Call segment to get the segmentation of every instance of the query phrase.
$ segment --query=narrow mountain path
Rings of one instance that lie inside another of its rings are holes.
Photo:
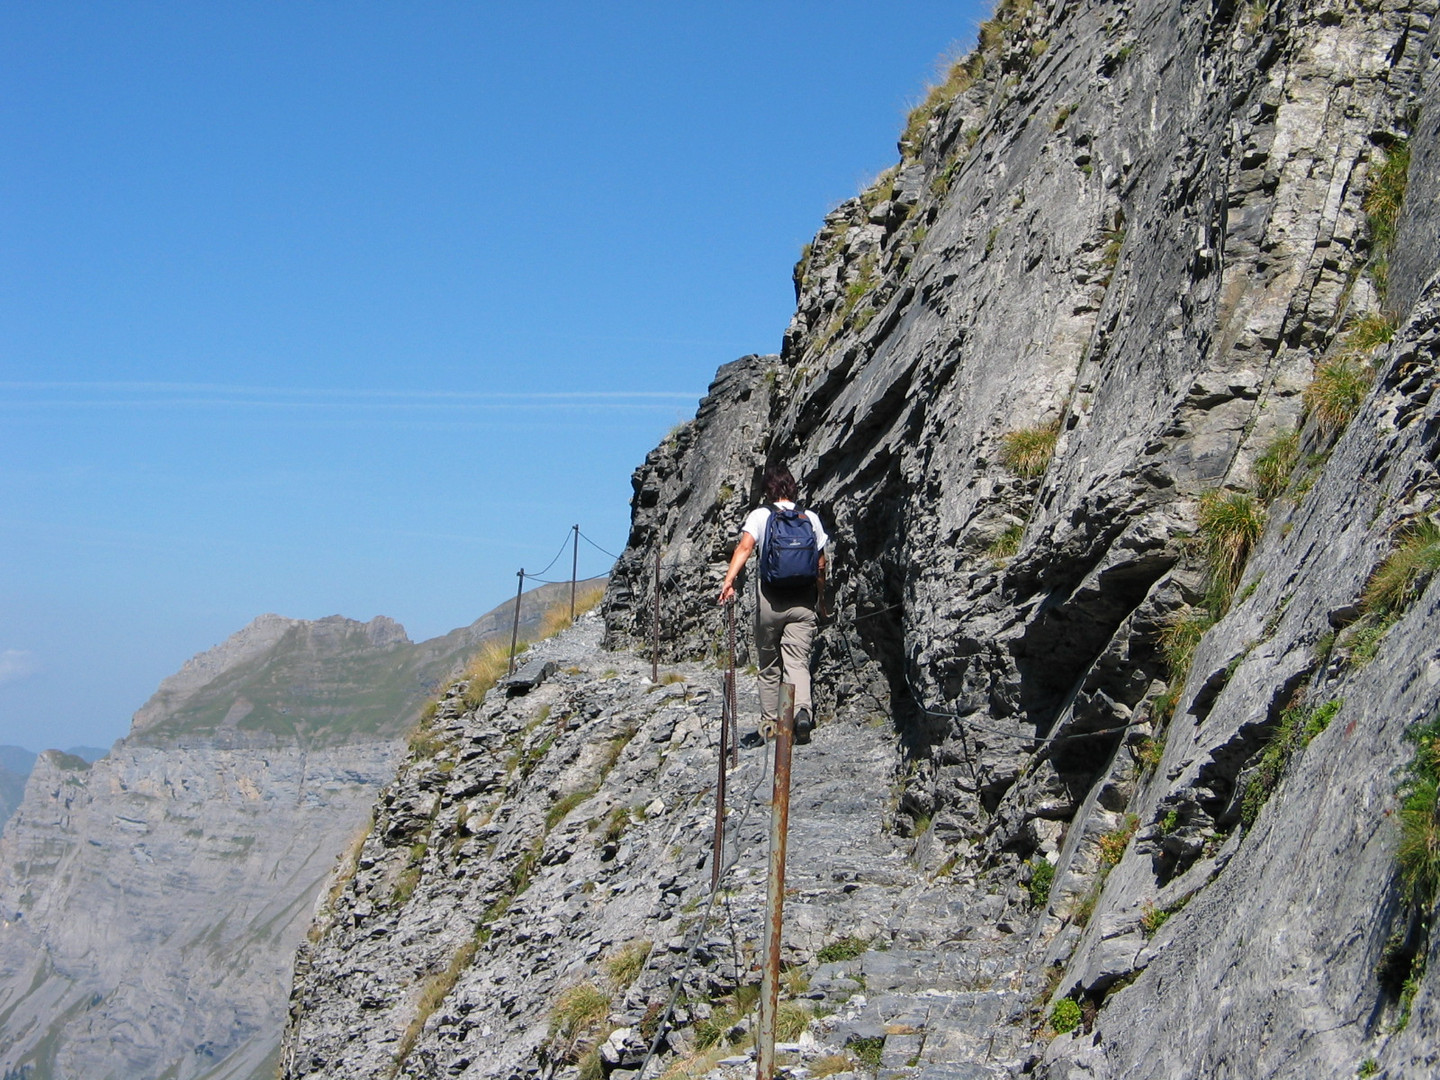
[[[788,962],[812,961],[827,944],[845,938],[871,946],[851,959],[816,965],[810,980],[815,996],[839,1009],[813,1025],[814,1054],[837,1053],[849,1042],[881,1039],[881,1079],[917,1076],[932,1080],[1010,1076],[1030,1043],[1028,997],[1021,989],[1028,901],[1023,893],[988,892],[982,883],[955,875],[955,864],[937,866],[931,837],[909,838],[893,831],[893,802],[899,789],[897,741],[888,723],[834,718],[817,727],[811,744],[793,748],[783,950]],[[750,813],[732,797],[731,821],[744,818],[736,839],[743,850],[729,882],[738,889],[730,908],[740,925],[763,930],[772,789],[771,748],[744,751],[730,790],[748,793]],[[759,712],[752,678],[741,678],[742,731]],[[712,677],[703,667],[686,675],[700,682]]]
[[[522,694],[496,690],[470,705],[464,683],[447,692],[397,777],[377,802],[375,827],[328,889],[317,933],[301,952],[292,1004],[301,1019],[287,1040],[284,1076],[366,1078],[450,1076],[576,1080],[586,1055],[605,1056],[609,1080],[634,1080],[666,1005],[677,1005],[660,1068],[684,1077],[752,1075],[743,1039],[721,1064],[698,1054],[697,1025],[723,1008],[735,986],[759,982],[773,782],[770,747],[742,750],[728,781],[727,870],[711,903],[711,864],[723,674],[709,663],[666,664],[658,684],[641,654],[601,649],[599,619],[593,617],[525,654],[531,669],[550,665],[548,677]],[[797,1080],[819,1058],[847,1053],[886,1079],[1008,1076],[1028,1038],[1019,972],[1023,941],[1016,902],[953,861],[943,866],[933,838],[900,836],[893,828],[901,757],[889,723],[824,717],[811,744],[794,749],[783,959],[805,975],[787,977],[787,992],[812,1014],[805,1033],[786,1053]],[[740,678],[741,731],[752,729],[757,712],[754,678]],[[578,994],[597,1004],[583,1021],[567,1019]]]

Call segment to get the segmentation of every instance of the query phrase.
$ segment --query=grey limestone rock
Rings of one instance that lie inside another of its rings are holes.
[[[677,985],[697,1009],[661,1031],[661,1066],[695,1068],[695,1018],[751,979],[761,906],[762,762],[742,756],[727,840],[740,854],[725,891],[725,935],[709,920],[706,810],[729,625],[714,599],[764,464],[785,460],[831,529],[835,612],[817,643],[819,730],[797,761],[785,953],[832,1012],[808,1022],[815,1055],[879,1041],[882,1076],[1326,1077],[1430,1075],[1435,1069],[1437,944],[1398,887],[1395,816],[1410,727],[1440,711],[1440,583],[1425,583],[1391,627],[1366,622],[1365,585],[1402,535],[1440,512],[1435,376],[1440,320],[1434,166],[1439,64],[1433,0],[1264,4],[1006,2],[947,92],[916,114],[895,171],[829,214],[796,270],[797,308],[778,355],[726,364],[696,415],[635,471],[631,534],[604,601],[606,646],[524,698],[441,712],[446,758],[410,761],[377,807],[377,827],[300,955],[286,1047],[286,1076],[570,1077],[618,1030],[646,1030]],[[1205,506],[1234,493],[1259,524],[1227,598],[1196,539]],[[1324,423],[1304,395],[1318,367],[1341,359],[1368,367],[1375,379],[1349,425]],[[1384,161],[1408,146],[1412,181],[1387,251],[1365,208]],[[643,682],[657,594],[663,662],[686,679],[681,694]],[[578,1034],[566,1027],[562,996],[581,985],[600,992],[605,1013]],[[631,986],[609,983],[607,962],[629,941],[657,942]],[[1276,734],[1297,709],[1327,718],[1278,757]],[[1350,330],[1362,321],[1393,326],[1393,338],[1360,355]],[[1055,1034],[1051,1009],[1068,996],[1082,1016],[1073,1034]],[[1295,456],[1268,487],[1260,479],[1283,435]],[[840,940],[869,944],[865,959],[822,963]],[[1415,991],[1403,1026],[1397,963]],[[738,655],[745,664],[749,601],[740,604]],[[1190,660],[1173,646],[1183,626],[1193,628]]]

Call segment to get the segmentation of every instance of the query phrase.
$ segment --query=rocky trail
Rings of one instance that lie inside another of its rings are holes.
[[[675,981],[685,981],[662,1063],[667,1068],[696,1051],[694,1029],[738,985],[759,982],[772,784],[770,747],[744,749],[728,780],[727,866],[715,904],[710,906],[710,858],[723,672],[712,665],[666,664],[660,685],[649,681],[649,662],[631,650],[603,651],[599,618],[592,617],[526,654],[526,662],[558,669],[524,696],[493,690],[476,709],[463,708],[463,684],[442,704],[430,734],[444,743],[431,759],[413,759],[381,801],[383,813],[352,868],[342,868],[322,919],[330,933],[303,953],[292,1007],[301,1022],[290,1053],[291,1075],[325,1074],[332,1052],[355,1057],[354,1040],[366,1040],[367,1076],[390,1076],[397,1055],[407,1062],[398,1075],[458,1074],[489,1053],[517,1055],[509,1067],[523,1073],[526,1059],[577,1060],[602,1043],[613,1069],[636,1071]],[[823,718],[810,745],[795,748],[783,955],[808,981],[786,983],[811,1018],[805,1034],[786,1045],[792,1068],[860,1045],[888,1076],[979,1077],[1007,1075],[1030,1042],[1029,1001],[1022,972],[1031,912],[1026,892],[959,876],[928,833],[917,839],[896,833],[895,731],[875,716]],[[610,996],[606,1013],[582,1031],[556,1031],[556,1004],[575,986],[594,986]],[[615,986],[606,965],[637,941],[645,948],[644,967],[629,985]],[[758,712],[753,679],[741,673],[738,707],[747,731]],[[738,1050],[713,1067],[748,1075],[753,1066]],[[332,971],[344,971],[330,986],[304,977],[317,966]],[[529,1023],[519,1054],[510,1023]],[[740,1046],[753,1016],[734,1029]],[[467,962],[447,986],[457,956]]]

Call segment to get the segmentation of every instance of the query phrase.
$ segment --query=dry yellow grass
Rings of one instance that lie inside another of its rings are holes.
[[[569,597],[548,606],[542,616],[539,636],[542,640],[553,636],[571,625]],[[577,590],[575,605],[576,618],[596,607],[604,597],[605,584],[596,584]]]

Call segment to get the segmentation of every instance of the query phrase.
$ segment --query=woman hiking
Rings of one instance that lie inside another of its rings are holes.
[[[796,744],[808,744],[814,724],[811,692],[810,661],[818,614],[823,612],[826,561],[824,550],[829,539],[817,514],[797,507],[798,487],[789,469],[781,464],[767,467],[762,480],[765,502],[747,514],[717,601],[723,605],[736,597],[734,582],[754,551],[760,570],[755,629],[761,714],[759,730],[742,738],[742,746],[757,746],[774,737],[777,727],[781,682],[794,685],[794,727]]]

